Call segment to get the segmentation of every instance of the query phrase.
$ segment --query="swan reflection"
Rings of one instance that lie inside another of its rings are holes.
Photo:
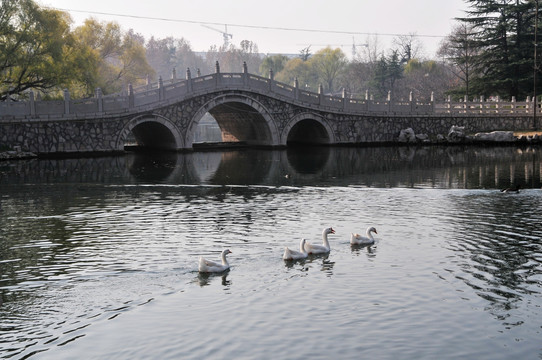
[[[204,273],[198,272],[198,275],[196,279],[196,280],[201,288],[202,287],[210,285],[212,281],[216,278],[221,278],[221,285],[225,287],[229,287],[231,284],[231,280],[228,280],[227,278],[229,274],[229,270],[224,271],[226,272],[220,273]]]
[[[329,252],[324,254],[309,254],[306,258],[298,260],[290,260],[284,261],[284,266],[289,270],[297,270],[303,272],[309,272],[314,267],[325,273],[330,278],[333,274],[333,269],[336,262],[329,260]]]
[[[376,257],[376,246],[373,244],[350,244],[351,246],[351,252],[357,256],[361,255],[360,254],[364,253],[366,254],[368,258],[372,258]]]
[[[307,259],[307,263],[310,264],[315,263],[313,264],[320,265],[320,271],[324,272],[330,278],[333,274],[333,270],[335,263],[334,261],[329,260],[329,253],[325,253],[327,254],[310,254],[308,258]]]

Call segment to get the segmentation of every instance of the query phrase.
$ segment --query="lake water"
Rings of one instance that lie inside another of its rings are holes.
[[[0,163],[0,357],[17,359],[361,359],[534,359],[542,357],[542,160],[540,148],[386,147],[382,148],[324,148],[151,154],[79,159],[46,159]],[[330,237],[331,254],[288,264],[281,259],[284,246],[297,247],[301,237],[320,243],[322,228],[332,226],[337,232]],[[202,276],[196,270],[199,255],[218,260],[221,249],[230,248],[230,272],[220,275]],[[376,244],[367,248],[349,245],[350,232],[364,232],[369,225],[377,227]],[[503,193],[498,190],[515,183],[522,186],[520,193]]]

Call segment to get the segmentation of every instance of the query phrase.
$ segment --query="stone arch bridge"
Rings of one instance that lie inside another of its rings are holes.
[[[216,73],[192,78],[188,70],[185,79],[176,79],[175,72],[170,80],[135,88],[130,87],[126,93],[103,96],[98,89],[94,98],[73,101],[66,90],[62,101],[41,101],[29,92],[29,101],[0,103],[0,145],[14,147],[38,153],[113,152],[123,150],[126,143],[135,138],[138,145],[166,150],[189,150],[193,148],[194,133],[199,122],[206,113],[210,113],[216,120],[221,130],[223,142],[239,142],[251,146],[279,147],[294,143],[317,144],[362,144],[395,142],[402,129],[411,128],[430,137],[446,133],[452,125],[465,126],[469,132],[533,128],[531,102],[453,102],[417,101],[411,97],[407,100],[395,100],[389,95],[387,101],[372,101],[367,94],[364,99],[355,99],[344,93],[339,97],[322,94],[321,87],[317,93],[300,89],[296,80],[292,86],[275,81],[272,76],[265,78],[248,73],[245,64],[242,73],[221,73],[217,62]]]

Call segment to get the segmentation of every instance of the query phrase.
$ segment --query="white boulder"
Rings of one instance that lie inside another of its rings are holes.
[[[480,141],[504,142],[511,142],[516,140],[516,138],[513,133],[512,131],[492,131],[494,132],[484,133],[476,133],[474,137],[475,140]]]
[[[429,140],[429,136],[426,134],[416,134],[415,136],[418,141],[424,142],[428,142]]]
[[[412,128],[402,129],[399,135],[398,141],[401,142],[413,143],[417,141],[415,132],[414,131]]]
[[[463,141],[465,138],[465,127],[463,126],[457,126],[453,125],[450,129],[447,136],[447,140],[451,142],[456,142]]]

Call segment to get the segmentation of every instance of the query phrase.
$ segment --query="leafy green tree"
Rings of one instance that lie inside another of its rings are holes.
[[[279,72],[283,70],[285,65],[289,60],[287,56],[282,55],[278,54],[280,55],[267,56],[264,58],[260,66],[259,71],[262,76],[267,77],[269,76],[269,72],[271,69],[276,76]]]
[[[316,73],[312,69],[308,62],[304,61],[300,58],[294,58],[286,62],[283,69],[279,72],[275,74],[275,80],[291,85],[293,85],[296,78],[298,79],[299,88],[313,92],[317,92],[318,86],[318,78]]]
[[[32,89],[44,92],[48,92],[67,87],[75,81],[84,54],[74,40],[70,30],[71,20],[67,13],[59,11],[40,7],[32,0],[3,0],[0,4],[0,100],[24,98],[27,90]]]
[[[326,91],[332,93],[335,91],[335,81],[339,76],[347,63],[347,58],[340,48],[332,49],[327,47],[317,52],[307,61],[318,76],[319,80],[325,88]]]
[[[120,91],[126,88],[128,84],[138,85],[144,82],[148,74],[152,74],[153,70],[147,62],[145,50],[141,38],[131,32],[123,32],[118,24],[113,22],[103,22],[90,18],[85,21],[83,25],[75,29],[74,34],[78,42],[88,46],[88,57],[91,63],[88,68],[92,70],[85,73],[84,83],[90,95],[98,86],[106,94]]]

